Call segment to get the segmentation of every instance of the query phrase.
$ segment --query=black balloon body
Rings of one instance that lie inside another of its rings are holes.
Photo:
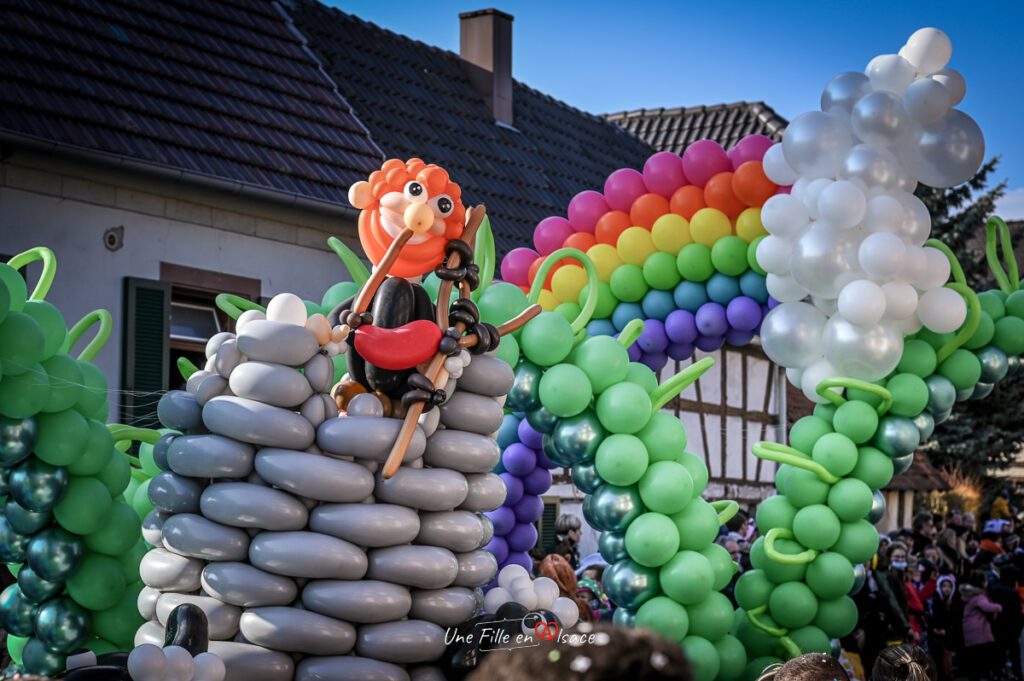
[[[179,646],[186,649],[193,657],[201,653],[207,652],[209,647],[209,628],[207,616],[199,607],[188,603],[176,607],[168,617],[165,634],[165,646]]]

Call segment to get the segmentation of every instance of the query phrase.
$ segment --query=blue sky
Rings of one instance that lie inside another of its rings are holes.
[[[458,12],[494,6],[513,15],[513,75],[520,81],[588,112],[601,113],[641,108],[688,106],[738,101],[764,101],[788,119],[819,106],[821,90],[834,75],[846,70],[861,70],[877,54],[896,53],[915,29],[926,26],[938,27],[950,36],[954,50],[949,66],[960,71],[967,81],[967,95],[959,107],[979,122],[986,139],[986,156],[1003,155],[994,180],[1007,179],[1009,192],[999,211],[1007,219],[1024,218],[1024,52],[1024,3],[1003,1],[859,2],[695,2],[645,1],[541,2],[530,0],[492,4],[438,0],[423,2],[364,0],[329,0],[330,4],[388,29],[443,48],[458,52]]]

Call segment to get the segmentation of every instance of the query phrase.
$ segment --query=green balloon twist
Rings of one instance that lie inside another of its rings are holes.
[[[816,558],[819,552],[813,549],[808,549],[802,552],[795,554],[787,554],[777,551],[775,547],[775,541],[778,539],[795,539],[795,535],[793,531],[787,528],[777,527],[769,530],[765,537],[763,547],[766,556],[775,562],[790,565],[797,565],[810,563]]]
[[[780,637],[784,636],[788,633],[788,629],[777,627],[771,627],[761,622],[757,617],[767,611],[769,605],[765,604],[752,610],[747,611],[746,615],[750,623],[755,627],[773,636]]]
[[[660,385],[651,395],[653,412],[657,412],[673,398],[694,382],[714,365],[714,360],[710,356],[692,364],[682,371]]]
[[[562,259],[569,258],[578,261],[585,269],[588,280],[588,294],[586,302],[578,316],[571,324],[577,343],[586,336],[585,329],[592,317],[598,302],[597,292],[599,279],[596,268],[590,258],[580,250],[572,248],[561,248],[548,255],[542,263],[536,275],[527,300],[532,304],[538,301],[543,285],[548,273],[554,265]]]
[[[17,270],[32,262],[42,259],[43,269],[38,282],[28,300],[43,300],[51,287],[56,271],[56,257],[51,249],[44,247],[35,247],[11,258],[8,263],[13,269]]]
[[[996,216],[991,216],[986,223],[986,258],[995,279],[1003,292],[1007,294],[1012,293],[1020,288],[1019,274],[1008,227],[1004,220]],[[1001,241],[1002,254],[1006,265],[1005,271],[1000,262],[997,249],[997,241]]]
[[[789,464],[809,471],[816,474],[823,481],[832,485],[841,479],[832,474],[821,465],[810,458],[804,453],[780,443],[768,442],[759,442],[752,446],[752,452],[759,458]]]
[[[97,309],[87,314],[72,327],[68,334],[68,352],[73,347],[85,332],[89,328],[98,322],[99,326],[96,335],[93,339],[78,356],[78,360],[92,361],[109,339],[112,328],[112,317],[109,311],[105,309]]]
[[[353,281],[361,288],[365,282],[369,279],[370,274],[363,263],[353,251],[338,238],[333,236],[327,239],[328,246],[334,251],[345,266]]]
[[[624,347],[628,348],[633,345],[644,331],[644,321],[640,319],[634,319],[627,323],[620,333],[618,340]]]
[[[236,320],[245,310],[257,310],[262,312],[266,312],[266,308],[258,304],[236,295],[223,293],[216,296],[215,303],[218,308]]]
[[[841,406],[847,402],[846,398],[834,391],[827,390],[832,387],[840,387],[851,388],[873,394],[881,398],[882,402],[877,407],[878,415],[882,416],[891,408],[893,401],[890,391],[876,384],[847,377],[836,377],[824,380],[817,386],[816,391],[819,395],[827,399],[837,406]]]
[[[971,338],[976,331],[980,323],[982,310],[980,301],[976,293],[965,284],[957,283],[949,283],[944,286],[956,291],[965,298],[968,308],[968,317],[965,323],[955,336],[936,351],[937,362],[940,364]]]
[[[493,234],[490,224],[489,216],[485,216],[477,232],[476,241],[476,253],[479,257],[479,285],[476,290],[471,293],[471,299],[475,302],[479,300],[483,293],[490,285],[493,279],[496,265],[496,252]]]

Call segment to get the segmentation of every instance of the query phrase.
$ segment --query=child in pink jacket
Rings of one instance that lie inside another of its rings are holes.
[[[987,577],[984,572],[974,571],[969,575],[967,584],[960,589],[964,604],[963,627],[964,646],[963,657],[959,666],[962,672],[966,672],[971,680],[986,678],[990,678],[995,664],[1001,659],[996,648],[990,623],[1003,608],[992,601],[986,596]]]

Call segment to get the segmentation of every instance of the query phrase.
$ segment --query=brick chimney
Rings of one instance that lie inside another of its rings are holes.
[[[493,8],[460,13],[460,55],[463,60],[463,69],[474,87],[484,98],[497,122],[511,126],[513,122],[512,39],[512,26],[514,16]]]

